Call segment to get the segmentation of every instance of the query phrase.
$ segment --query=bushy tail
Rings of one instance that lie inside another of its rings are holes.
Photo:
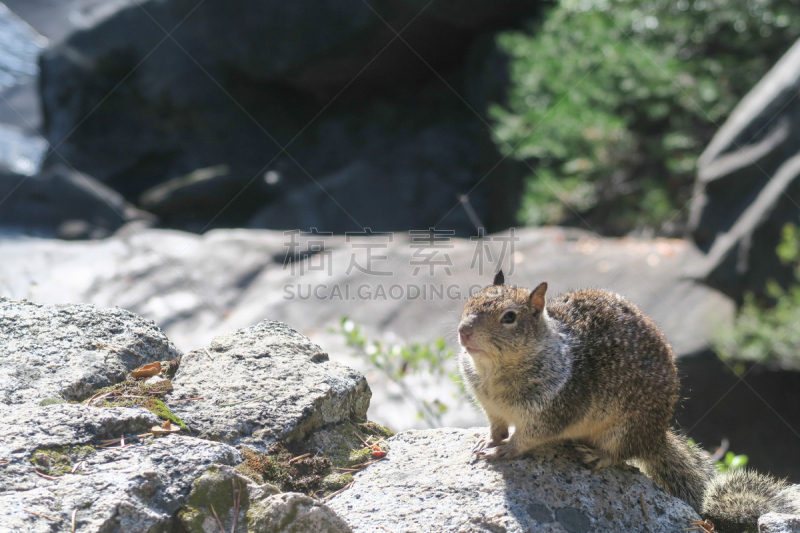
[[[662,449],[646,457],[639,457],[636,462],[644,472],[669,494],[686,502],[699,513],[701,512],[705,490],[715,475],[716,470],[707,455],[680,435],[676,435],[672,430],[668,430]]]
[[[800,513],[800,490],[783,480],[778,480],[770,476],[746,470],[736,470],[729,473],[722,473],[714,477],[707,487],[700,514],[703,518],[711,521],[715,527],[715,531],[722,533],[740,533],[748,531],[758,532],[758,520],[761,515],[769,512],[790,513],[795,514]]]

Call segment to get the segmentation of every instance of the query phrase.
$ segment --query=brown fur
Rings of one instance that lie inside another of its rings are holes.
[[[494,458],[517,456],[548,441],[575,440],[587,445],[584,459],[600,468],[632,460],[669,493],[683,499],[699,512],[705,487],[714,472],[709,460],[669,428],[678,394],[679,386],[672,348],[654,322],[625,298],[607,291],[590,289],[572,291],[547,302],[543,310],[532,290],[495,284],[467,301],[459,331],[469,336],[459,362],[465,384],[484,410],[490,423],[490,436],[477,446],[482,454]],[[502,317],[510,311],[516,313],[514,324],[502,324]],[[509,426],[515,426],[515,433],[505,441]]]

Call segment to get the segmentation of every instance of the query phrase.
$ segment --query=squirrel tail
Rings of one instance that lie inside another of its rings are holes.
[[[645,457],[639,457],[635,463],[653,480],[668,493],[686,502],[700,514],[703,504],[703,496],[708,485],[716,474],[716,469],[706,454],[696,446],[671,430],[666,431],[665,445],[661,449]]]
[[[701,516],[713,523],[717,531],[725,533],[731,532],[758,531],[758,520],[761,515],[770,512],[788,513],[795,514],[800,513],[800,490],[784,481],[776,479],[771,476],[745,470],[736,470],[731,472],[719,474],[712,479],[708,485],[702,505]]]

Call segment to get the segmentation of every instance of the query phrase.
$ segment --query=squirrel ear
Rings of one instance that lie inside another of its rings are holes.
[[[544,309],[546,301],[545,298],[545,294],[548,287],[547,282],[542,282],[532,291],[529,300],[530,304],[535,308],[537,312],[541,312]]]
[[[493,285],[498,286],[503,285],[504,283],[504,275],[501,269],[500,271],[498,271],[494,279],[493,284]]]

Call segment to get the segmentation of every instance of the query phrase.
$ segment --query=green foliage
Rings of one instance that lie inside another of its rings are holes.
[[[800,232],[795,224],[787,224],[783,229],[781,242],[775,251],[783,263],[794,267],[796,282],[785,290],[773,280],[767,284],[767,295],[775,300],[775,306],[766,307],[751,294],[746,294],[741,308],[733,326],[720,332],[715,341],[715,350],[725,360],[744,360],[773,363],[785,368],[797,368],[800,364]]]
[[[339,327],[334,330],[344,336],[347,346],[353,348],[377,370],[400,388],[404,397],[417,407],[419,416],[431,427],[440,427],[442,417],[449,407],[440,400],[429,401],[407,386],[405,379],[408,375],[421,374],[429,376],[438,381],[444,379],[458,381],[457,375],[448,371],[446,362],[454,356],[454,352],[448,348],[444,339],[438,338],[427,344],[421,343],[399,344],[390,345],[378,340],[370,340],[359,325],[344,316],[340,321]]]
[[[728,451],[722,459],[721,461],[717,461],[716,464],[717,470],[722,472],[731,471],[741,468],[747,465],[749,459],[747,455],[736,455],[733,451]]]
[[[532,162],[536,173],[530,176],[520,216],[522,223],[539,224],[563,222],[578,213],[598,230],[618,235],[643,226],[655,227],[678,215],[690,196],[697,157],[736,104],[800,36],[800,0],[560,0],[540,22],[524,31],[507,32],[498,37],[499,46],[510,55],[511,88],[506,106],[491,109],[496,122],[496,142],[510,156]]]

